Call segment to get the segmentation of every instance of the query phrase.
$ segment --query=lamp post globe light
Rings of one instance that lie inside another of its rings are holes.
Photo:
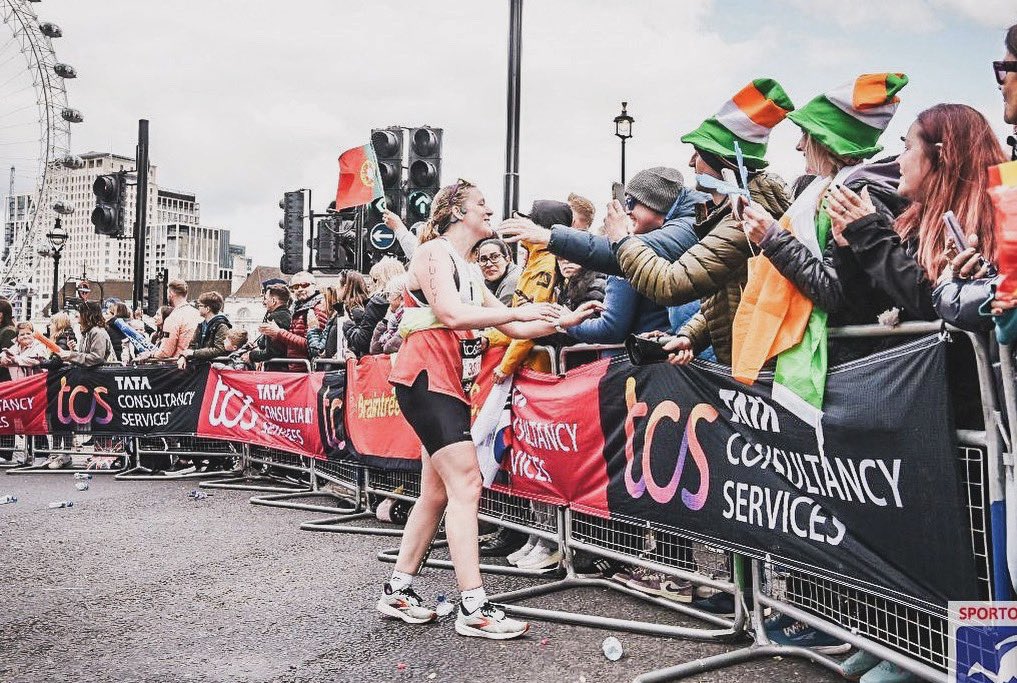
[[[52,292],[51,307],[51,312],[54,314],[58,312],[58,298],[59,264],[62,250],[68,238],[68,233],[63,229],[61,220],[58,216],[55,220],[52,230],[45,235],[51,246],[51,254],[54,262]]]
[[[621,141],[621,182],[624,186],[625,180],[625,144],[627,140],[632,137],[632,125],[634,122],[634,118],[627,114],[627,102],[622,101],[622,113],[614,118],[615,128],[615,134]]]

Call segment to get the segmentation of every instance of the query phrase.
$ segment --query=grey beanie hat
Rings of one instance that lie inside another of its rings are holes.
[[[626,185],[625,192],[633,197],[641,204],[662,215],[667,215],[673,206],[683,186],[683,176],[677,169],[666,167],[654,167],[638,172]]]

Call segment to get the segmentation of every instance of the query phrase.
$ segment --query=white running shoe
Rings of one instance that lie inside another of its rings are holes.
[[[561,562],[563,555],[561,551],[555,547],[548,544],[540,543],[529,554],[517,562],[517,567],[521,569],[537,570],[546,569],[551,570]]]
[[[431,622],[437,618],[437,612],[422,606],[420,597],[409,586],[397,591],[393,591],[390,584],[386,583],[384,587],[384,592],[376,604],[376,608],[384,615],[400,619],[407,623],[414,624],[421,624]]]
[[[511,564],[515,565],[524,557],[532,551],[537,542],[537,537],[530,535],[526,543],[521,548],[506,556],[506,560]]]
[[[503,610],[492,602],[487,602],[471,614],[466,614],[460,604],[455,624],[455,631],[461,635],[501,640],[514,638],[524,635],[528,630],[530,625],[526,622],[512,619],[506,616]]]

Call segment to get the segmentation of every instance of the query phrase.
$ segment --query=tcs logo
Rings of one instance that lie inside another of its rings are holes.
[[[90,424],[94,422],[101,425],[109,424],[113,420],[114,413],[112,408],[104,397],[108,394],[108,387],[99,386],[92,389],[84,385],[68,386],[67,380],[64,376],[60,381],[60,387],[57,397],[57,417],[60,423],[65,425],[73,423],[80,425]]]
[[[662,504],[669,503],[677,493],[689,451],[699,473],[700,482],[699,489],[694,492],[684,487],[681,491],[681,501],[687,509],[698,512],[705,504],[709,490],[709,463],[696,435],[696,425],[701,419],[712,423],[718,416],[718,412],[712,405],[699,403],[689,413],[673,473],[669,481],[662,485],[655,481],[651,469],[651,454],[655,431],[662,420],[667,419],[677,424],[681,415],[680,407],[672,401],[666,400],[656,405],[650,414],[645,426],[640,463],[641,476],[637,479],[633,477],[633,465],[636,459],[634,443],[636,420],[647,416],[648,404],[637,399],[635,378],[627,377],[625,385],[625,397],[627,409],[625,424],[626,441],[625,446],[626,465],[624,475],[626,489],[631,498],[638,499],[646,492],[656,502]]]

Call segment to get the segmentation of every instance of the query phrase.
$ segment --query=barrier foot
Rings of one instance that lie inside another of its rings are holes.
[[[549,571],[522,569],[509,565],[481,564],[479,565],[481,573],[536,578],[553,578],[561,575],[561,569],[557,568]],[[449,570],[455,570],[451,561],[427,558],[421,566]],[[393,564],[397,561],[398,553],[398,548],[379,551],[376,558],[380,561]],[[447,544],[447,541],[432,542],[432,548]]]
[[[336,516],[317,520],[306,521],[300,525],[299,530],[334,533],[341,533],[395,537],[401,537],[403,533],[402,528],[366,527],[349,525],[346,523],[364,519],[375,518],[375,513],[368,510],[352,514]]]
[[[253,496],[248,500],[252,504],[270,507],[330,513],[351,514],[359,512],[359,506],[352,500],[332,492],[316,491],[298,492]],[[307,498],[326,498],[336,502],[336,505],[330,505],[296,502]],[[343,507],[344,503],[351,507]]]
[[[506,613],[538,620],[625,631],[649,635],[704,640],[733,640],[743,637],[744,617],[738,612],[733,620],[696,610],[684,604],[640,592],[607,579],[570,576],[558,581],[490,596],[490,600],[503,606]],[[598,587],[622,593],[648,603],[712,623],[721,628],[710,629],[619,619],[581,613],[530,607],[511,604],[515,601],[532,598],[572,589]]]
[[[294,480],[282,480],[274,477],[259,475],[241,475],[213,481],[204,481],[199,484],[199,488],[223,489],[275,493],[309,493],[313,490],[310,486]]]
[[[84,472],[93,475],[111,475],[115,476],[126,471],[125,467],[114,469],[98,469],[83,467],[65,467],[57,469],[49,469],[44,462],[38,464],[24,465],[25,464],[5,468],[5,474],[10,475],[39,474],[56,474],[71,475]]]
[[[760,645],[754,644],[748,647],[692,661],[686,663],[641,674],[633,679],[633,683],[659,683],[681,679],[689,676],[732,666],[757,659],[778,656],[796,656],[803,657],[828,668],[839,672],[840,666],[838,661],[803,648],[786,647],[775,645]]]
[[[153,473],[150,469],[137,466],[118,473],[113,477],[117,480],[132,481],[169,481],[221,477],[229,472],[218,471],[208,472],[194,472],[183,474],[170,471],[157,474]]]

